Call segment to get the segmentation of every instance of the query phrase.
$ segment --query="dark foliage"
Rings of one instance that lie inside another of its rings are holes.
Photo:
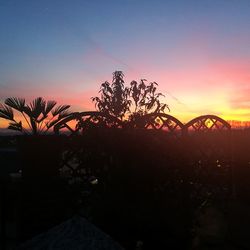
[[[26,104],[25,99],[21,98],[14,98],[8,98],[5,100],[5,104],[0,104],[0,118],[2,118],[9,121],[8,129],[21,132],[25,134],[34,134],[32,135],[41,134],[45,134],[59,122],[70,114],[68,110],[70,106],[66,105],[56,106],[57,103],[54,101],[47,101],[40,97],[33,100],[30,104]],[[20,113],[23,119],[18,121],[19,117],[15,115],[14,110]]]
[[[100,93],[100,97],[93,97],[92,99],[95,103],[97,109],[104,114],[108,114],[116,117],[121,120],[125,120],[132,121],[137,119],[137,118],[149,113],[158,113],[163,112],[167,109],[169,109],[167,104],[162,103],[160,99],[163,95],[157,92],[157,88],[158,84],[154,82],[147,83],[145,79],[140,80],[140,82],[132,81],[129,87],[125,85],[124,78],[124,74],[120,71],[115,71],[113,74],[113,79],[112,83],[107,82],[107,81],[101,84]]]
[[[25,218],[24,229],[32,234],[46,230],[71,214],[79,213],[93,222],[105,232],[109,234],[127,249],[134,249],[137,241],[143,242],[143,249],[161,249],[161,247],[175,249],[188,249],[192,236],[192,232],[200,237],[204,237],[204,232],[200,228],[200,224],[195,224],[195,231],[191,231],[197,218],[197,208],[199,212],[199,217],[207,216],[207,207],[213,205],[213,209],[219,209],[227,214],[231,212],[231,207],[227,205],[232,196],[232,189],[236,186],[238,202],[250,203],[249,190],[249,133],[227,131],[223,133],[193,133],[186,137],[177,138],[171,137],[163,131],[147,130],[130,130],[100,128],[90,130],[82,136],[68,137],[55,137],[49,141],[44,136],[45,144],[38,144],[44,156],[49,156],[50,160],[44,159],[39,163],[39,173],[34,169],[34,160],[39,154],[38,147],[31,143],[32,150],[27,146],[26,161],[22,163],[31,174],[30,179],[36,175],[35,182],[24,182],[26,188],[22,195],[21,209],[17,208],[21,216]],[[53,180],[47,177],[52,173],[56,174]],[[247,231],[247,227],[243,227],[240,232]],[[61,159],[56,165],[54,158]],[[232,180],[232,166],[234,166],[234,174]],[[232,163],[232,154],[235,160]],[[235,221],[238,217],[234,215]]]

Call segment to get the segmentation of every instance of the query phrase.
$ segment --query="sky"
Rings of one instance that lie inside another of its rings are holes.
[[[42,0],[0,0],[0,102],[9,97],[23,97],[29,100],[39,96],[55,100],[61,104],[70,104],[73,111],[84,111],[95,110],[90,98],[97,95],[101,83],[107,80],[112,81],[112,71],[121,70],[125,73],[125,80],[128,84],[133,80],[147,79],[149,81],[156,81],[159,85],[158,90],[166,95],[163,101],[170,105],[170,113],[184,123],[197,116],[207,114],[215,114],[227,120],[250,120],[250,0],[244,0],[157,0],[151,1],[143,0]],[[3,123],[0,119],[0,128]]]

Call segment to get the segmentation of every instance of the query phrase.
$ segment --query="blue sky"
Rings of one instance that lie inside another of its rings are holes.
[[[180,100],[184,105],[177,104],[175,99],[168,95],[166,100],[170,106],[172,115],[181,116],[185,120],[199,114],[212,113],[223,116],[228,119],[250,119],[250,103],[247,98],[250,93],[250,1],[238,0],[215,0],[151,1],[122,0],[110,1],[40,1],[0,0],[0,100],[12,96],[21,96],[30,99],[40,95],[50,99],[55,99],[60,102],[72,104],[75,110],[85,110],[93,108],[89,97],[97,94],[100,83],[106,80],[111,80],[111,73],[116,70],[123,70],[127,81],[143,78],[158,82],[162,92],[168,93]]]

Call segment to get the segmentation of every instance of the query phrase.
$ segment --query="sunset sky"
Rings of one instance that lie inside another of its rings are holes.
[[[100,84],[106,80],[111,81],[113,70],[123,70],[126,82],[143,78],[158,82],[160,92],[164,93],[171,110],[170,114],[185,122],[199,115],[208,114],[218,115],[227,120],[250,120],[250,0],[244,0],[161,0],[150,1],[130,0],[52,0],[0,0],[0,101],[8,97],[24,97],[29,100],[35,97],[42,96],[47,99],[53,99],[62,104],[72,104],[72,110],[79,111],[94,110],[90,97],[97,95]]]

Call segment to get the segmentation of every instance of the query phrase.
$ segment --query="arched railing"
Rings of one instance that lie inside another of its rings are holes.
[[[106,127],[104,128],[110,127],[108,128],[115,127],[121,127],[121,121],[117,118],[113,116],[99,112],[95,111],[91,111],[87,112],[76,112],[71,114],[62,120],[57,124],[55,125],[54,130],[55,134],[66,133],[64,134],[75,135],[81,135],[87,130],[91,128],[101,128]]]
[[[184,127],[183,123],[176,118],[170,115],[163,113],[157,113],[155,114],[149,114],[145,115],[142,117],[143,123],[143,128],[148,129],[163,131],[167,132],[171,134],[179,135],[181,134]]]
[[[185,125],[185,129],[189,131],[203,131],[201,132],[212,131],[216,130],[219,131],[230,130],[231,128],[230,124],[221,118],[217,116],[213,115],[202,115],[204,116],[200,116],[193,119],[186,124]]]
[[[222,131],[227,131],[231,129],[230,124],[221,118],[217,116],[213,115],[205,115],[197,117],[185,124],[173,116],[163,113],[158,113],[154,114],[147,114],[133,121],[130,127],[135,128],[140,128],[164,131],[173,134],[179,134],[197,132]],[[54,132],[57,134],[64,133],[72,135],[79,135],[84,133],[87,129],[92,128],[121,128],[127,126],[127,124],[123,124],[121,120],[113,116],[99,112],[93,111],[87,112],[77,112],[73,113],[64,119],[59,122],[54,128]]]
[[[72,177],[80,177],[86,180],[95,176],[106,179],[105,175],[111,171],[107,166],[116,166],[115,159],[116,152],[115,147],[123,145],[123,143],[129,136],[133,137],[130,132],[130,128],[134,131],[143,129],[156,131],[163,131],[167,134],[176,136],[177,140],[172,140],[172,136],[162,137],[161,133],[157,133],[157,145],[163,145],[168,147],[169,152],[164,160],[163,169],[167,170],[166,179],[166,183],[171,183],[168,179],[170,175],[174,183],[182,183],[186,177],[186,185],[189,185],[192,195],[199,199],[203,200],[214,194],[219,194],[217,198],[224,197],[231,193],[231,175],[232,169],[230,145],[231,136],[220,131],[230,131],[231,127],[226,121],[219,117],[214,115],[205,115],[194,118],[185,125],[175,117],[164,113],[148,114],[137,118],[130,122],[123,123],[118,118],[98,112],[81,112],[72,114],[61,121],[55,127],[55,134],[65,133],[71,135],[80,135],[87,134],[86,138],[78,137],[71,137],[72,140],[68,140],[62,155],[61,169]],[[92,130],[95,133],[84,133],[92,128],[125,128],[124,133],[118,133],[108,130]],[[129,151],[131,146],[128,142],[124,148]],[[147,139],[152,138],[149,132],[149,137],[145,139],[143,136],[137,138],[144,138],[147,142]],[[118,147],[121,154],[124,151]],[[173,166],[173,168],[168,168],[168,166]]]

